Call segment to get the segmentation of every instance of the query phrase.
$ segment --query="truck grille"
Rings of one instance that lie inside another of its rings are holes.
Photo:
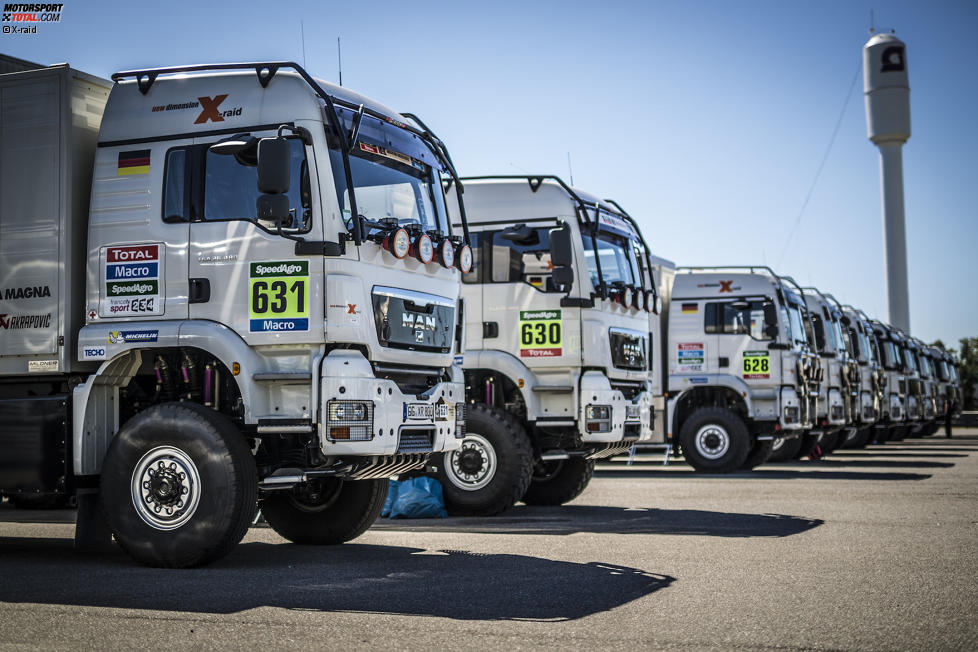
[[[408,453],[431,452],[433,447],[434,429],[431,428],[427,429],[423,429],[401,430],[399,444],[397,449],[399,453]]]

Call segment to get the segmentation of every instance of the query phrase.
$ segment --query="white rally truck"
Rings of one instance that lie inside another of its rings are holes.
[[[824,379],[821,383],[813,433],[820,434],[819,445],[824,455],[836,448],[841,438],[845,439],[848,434],[846,430],[854,421],[852,396],[859,391],[853,389],[852,371],[855,367],[850,362],[847,341],[841,325],[842,312],[827,296],[815,288],[803,288],[805,301],[812,321],[816,347],[824,374]]]
[[[903,371],[903,362],[900,344],[901,339],[897,330],[877,320],[871,320],[872,327],[885,376],[884,397],[881,406],[881,414],[876,424],[876,441],[880,443],[893,439],[901,439],[906,431],[906,378]]]
[[[863,448],[874,439],[874,426],[880,416],[886,378],[885,373],[881,365],[876,340],[867,316],[851,306],[843,306],[842,324],[848,332],[851,353],[858,365],[858,406],[854,425],[855,431],[851,433],[844,443],[845,448]]]
[[[669,369],[667,422],[670,441],[679,447],[688,463],[699,471],[726,472],[752,468],[768,460],[776,440],[795,439],[812,428],[817,397],[819,369],[817,356],[810,350],[805,323],[805,301],[800,291],[765,266],[746,267],[679,267],[674,279],[669,312],[666,355]]]
[[[222,557],[242,538],[259,504],[266,520],[280,535],[299,543],[330,544],[351,540],[369,527],[381,510],[390,476],[423,467],[432,454],[458,448],[463,430],[464,386],[461,371],[451,365],[460,345],[457,309],[461,275],[471,262],[462,213],[454,231],[444,206],[443,177],[456,177],[445,147],[422,123],[345,88],[318,81],[291,61],[175,67],[117,73],[112,84],[62,65],[0,76],[0,422],[0,487],[6,494],[78,492],[77,543],[104,542],[107,529],[134,559],[157,566],[196,566]],[[99,497],[109,529],[96,517]]]
[[[529,504],[563,504],[578,495],[590,481],[595,460],[629,450],[633,443],[650,439],[653,415],[650,370],[649,312],[657,305],[648,249],[634,221],[616,205],[574,188],[553,176],[465,178],[465,208],[469,215],[474,261],[471,271],[463,275],[465,341],[463,366],[468,400],[467,431],[461,449],[446,453],[437,473],[443,484],[446,503],[451,513],[487,515],[498,513],[520,500]]]

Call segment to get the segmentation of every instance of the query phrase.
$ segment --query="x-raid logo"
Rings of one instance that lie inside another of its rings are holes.
[[[243,107],[239,106],[222,110],[221,105],[227,98],[229,94],[221,94],[213,97],[206,96],[197,98],[197,101],[153,106],[151,112],[159,112],[192,109],[200,109],[200,111],[193,124],[204,124],[208,122],[223,122],[227,118],[242,116]]]

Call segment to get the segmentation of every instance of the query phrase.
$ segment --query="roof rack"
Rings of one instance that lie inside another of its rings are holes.
[[[750,273],[766,273],[776,278],[781,278],[769,267],[765,265],[757,266],[720,265],[722,266],[684,266],[676,267],[677,271],[681,270],[694,271],[746,271]]]

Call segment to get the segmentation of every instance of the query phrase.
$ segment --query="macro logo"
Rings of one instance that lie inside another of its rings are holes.
[[[63,3],[52,4],[30,3],[5,3],[2,15],[2,23],[28,23],[51,22],[60,22],[61,15],[64,5]],[[4,30],[6,34],[9,30]]]

